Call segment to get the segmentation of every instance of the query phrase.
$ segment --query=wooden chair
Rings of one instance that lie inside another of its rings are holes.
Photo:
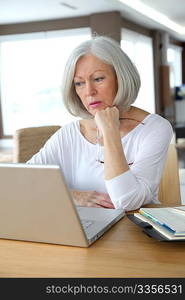
[[[181,205],[180,188],[179,173],[179,169],[177,152],[176,148],[174,144],[170,144],[168,152],[167,158],[164,169],[160,185],[158,197],[162,205],[167,206],[176,206]]]
[[[38,152],[45,143],[61,126],[56,126],[52,125],[54,126],[45,126],[35,127],[23,128],[16,130],[15,134],[14,135],[14,145],[13,162],[18,163],[23,163],[29,160],[34,154]]]

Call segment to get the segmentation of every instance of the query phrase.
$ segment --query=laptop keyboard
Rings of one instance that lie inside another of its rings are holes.
[[[93,221],[85,220],[81,220],[82,225],[84,229],[88,228],[90,226],[94,223]]]

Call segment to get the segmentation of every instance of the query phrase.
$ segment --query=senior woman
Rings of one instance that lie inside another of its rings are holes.
[[[147,112],[132,105],[137,97],[140,86],[140,78],[136,68],[127,55],[123,52],[118,43],[109,38],[100,36],[84,42],[74,49],[67,62],[63,79],[63,98],[66,107],[71,114],[81,118],[62,127],[47,141],[45,145],[28,163],[43,164],[55,164],[59,165],[70,189],[76,205],[111,208],[124,208],[126,211],[136,209],[147,203],[158,203],[157,195],[169,144],[173,133],[170,123],[159,115]]]

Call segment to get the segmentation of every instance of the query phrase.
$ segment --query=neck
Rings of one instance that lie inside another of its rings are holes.
[[[120,118],[124,118],[129,117],[131,112],[133,111],[133,107],[131,106],[121,111],[120,112]]]
[[[93,117],[92,119],[88,119],[82,120],[86,123],[85,124],[89,130],[96,130],[97,127]],[[125,118],[129,117],[131,112],[133,111],[133,107],[131,105],[130,107],[120,111],[120,118]]]

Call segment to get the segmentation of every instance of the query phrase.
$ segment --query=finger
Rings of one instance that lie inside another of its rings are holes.
[[[102,197],[102,201],[103,200],[109,203],[112,203],[112,201],[109,196],[110,195],[104,195],[106,196]]]
[[[105,193],[102,193],[96,192],[97,195],[105,197],[105,199],[110,199],[110,198],[109,194]]]
[[[112,202],[111,203],[103,200],[100,201],[100,205],[101,205],[107,208],[115,208]]]
[[[109,204],[113,205],[113,204],[111,200],[109,195],[107,194],[105,194],[101,193],[97,199],[99,198],[101,204],[101,201],[104,201],[108,206],[108,204],[111,205]]]
[[[92,207],[101,208],[103,207],[101,204],[93,202],[92,202],[88,204],[88,207]]]
[[[108,205],[104,203],[103,205],[102,203],[100,204],[101,203],[92,205],[92,207],[101,208],[112,209],[116,208],[114,206],[110,206],[110,204],[108,204]]]
[[[104,208],[105,207],[99,204],[96,204],[92,207],[100,208]]]
[[[96,198],[93,199],[94,198],[88,199],[88,202],[87,200],[85,206],[90,207],[102,207],[101,203],[100,205],[100,200]]]

